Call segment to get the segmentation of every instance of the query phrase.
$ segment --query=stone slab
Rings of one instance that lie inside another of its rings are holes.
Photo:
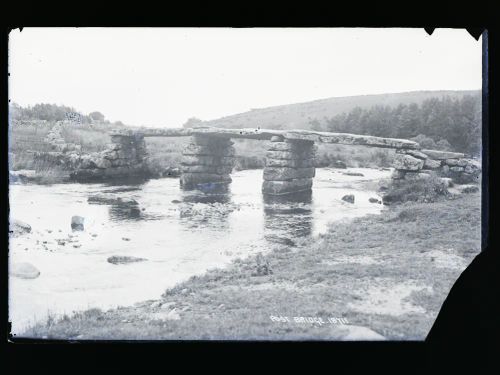
[[[297,152],[301,153],[306,152],[316,152],[318,147],[313,144],[315,143],[306,142],[308,143],[302,142],[274,142],[276,143],[271,143],[268,150],[271,151],[282,151]]]
[[[195,156],[185,155],[181,161],[181,165],[203,165],[220,166],[224,165],[225,166],[230,166],[234,165],[235,159],[232,157],[205,156]]]
[[[183,173],[206,173],[225,174],[229,174],[232,172],[233,166],[221,166],[199,165],[184,165],[180,168]]]
[[[402,153],[410,155],[417,158],[422,159],[424,160],[428,158],[428,156],[422,152],[415,150],[399,149],[395,151],[398,153]]]
[[[296,140],[305,140],[317,142],[333,143],[353,145],[363,145],[367,146],[388,148],[419,149],[418,143],[409,140],[342,133],[322,132],[303,130],[281,130],[254,128],[231,129],[212,127],[199,127],[195,128],[166,128],[162,129],[154,128],[139,128],[113,131],[112,134],[121,135],[131,135],[137,132],[146,137],[173,137],[197,135],[202,135],[223,138],[239,138],[263,140],[271,140],[271,138],[276,136]]]
[[[314,167],[315,165],[315,159],[312,158],[308,159],[295,159],[297,160],[289,159],[271,159],[267,158],[265,161],[265,166],[268,167],[282,167],[301,168]]]
[[[304,168],[276,167],[267,167],[264,169],[263,176],[264,180],[269,181],[283,181],[295,179],[309,178],[313,178],[315,175],[315,167]]]
[[[424,164],[423,169],[436,169],[440,167],[441,165],[441,161],[439,160],[435,160],[428,158],[424,161]]]
[[[310,159],[315,157],[315,152],[312,148],[308,150],[304,150],[299,152],[291,151],[267,151],[265,155],[267,159],[276,159],[295,160]]]
[[[437,160],[454,159],[460,158],[464,158],[465,156],[464,154],[460,153],[450,152],[446,151],[430,150],[424,149],[419,151],[423,152],[422,153],[426,154],[429,158]]]
[[[424,160],[416,158],[412,156],[404,154],[395,154],[393,161],[393,167],[399,170],[410,171],[416,171],[421,170],[424,164]]]
[[[191,143],[184,148],[182,152],[183,155],[197,155],[220,156],[230,156],[230,157],[235,155],[235,150],[233,146],[224,147],[220,144],[202,145]]]

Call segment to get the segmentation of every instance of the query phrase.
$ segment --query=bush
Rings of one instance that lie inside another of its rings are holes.
[[[409,139],[416,142],[424,149],[436,149],[436,145],[435,141],[431,138],[425,135],[421,134],[418,135],[412,138]]]
[[[387,191],[383,198],[383,204],[394,204],[408,202],[408,201],[430,203],[450,196],[446,186],[442,179],[432,174],[431,177],[418,180],[395,180],[390,183]]]

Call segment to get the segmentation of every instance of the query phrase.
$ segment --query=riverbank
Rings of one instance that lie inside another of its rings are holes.
[[[314,244],[305,240],[292,247],[285,245],[270,253],[237,260],[224,269],[211,270],[201,277],[194,277],[165,292],[161,300],[152,300],[104,312],[97,309],[92,309],[56,320],[51,318],[26,330],[22,337],[83,340],[92,339],[239,339],[282,340],[315,339],[321,340],[356,339],[422,340],[426,337],[451,287],[462,271],[480,251],[480,193],[472,193],[432,203],[407,203],[390,207],[381,214],[333,224],[327,234],[321,235]]]

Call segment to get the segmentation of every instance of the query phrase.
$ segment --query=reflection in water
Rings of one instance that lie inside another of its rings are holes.
[[[230,187],[227,185],[219,185],[217,189],[187,190],[182,190],[182,201],[180,205],[180,223],[188,229],[192,229],[202,227],[210,228],[218,231],[227,229],[228,225],[228,218],[231,212],[234,211],[235,207],[231,200],[231,194]]]
[[[145,208],[141,208],[140,203],[134,198],[144,190],[144,182],[136,179],[129,181],[132,185],[113,187],[112,188],[103,190],[97,194],[90,194],[87,199],[89,204],[105,205],[109,207],[109,220],[113,222],[132,221],[141,221],[158,220],[164,218],[164,215],[146,213]],[[103,186],[116,186],[113,184],[107,184]]]
[[[111,221],[120,221],[124,220],[125,221],[129,220],[134,221],[147,220],[150,218],[145,218],[141,210],[137,204],[127,203],[120,203],[116,204],[111,204],[109,207],[109,215]]]
[[[96,307],[103,309],[131,305],[139,301],[158,298],[168,288],[212,268],[227,265],[234,259],[275,249],[289,249],[302,237],[312,236],[326,231],[328,222],[380,212],[384,207],[369,202],[369,197],[377,197],[377,193],[366,188],[360,181],[390,177],[390,171],[359,169],[366,177],[346,176],[332,170],[318,168],[312,192],[283,197],[261,196],[262,170],[246,170],[233,173],[230,189],[217,195],[212,191],[181,191],[178,179],[167,178],[151,180],[146,183],[121,185],[101,184],[11,185],[9,190],[10,216],[29,224],[33,228],[29,234],[9,239],[9,262],[29,262],[41,271],[40,277],[30,280],[11,277],[9,281],[9,315],[15,334],[32,321],[45,321],[49,312],[55,315]],[[111,265],[106,259],[112,256],[130,256],[149,260],[126,265]],[[85,217],[84,231],[72,232],[70,226],[73,215]],[[355,204],[341,201],[344,194],[356,194]]]
[[[129,177],[123,177],[104,182],[104,186],[111,186],[109,187],[117,186],[116,191],[128,191],[136,189],[141,189],[149,180],[143,177],[134,176]]]
[[[266,240],[273,243],[277,243],[289,246],[295,246],[296,240],[302,237],[306,237],[312,235],[312,221],[313,217],[312,202],[312,191],[307,191],[288,195],[278,196],[263,195],[264,207],[264,235]]]

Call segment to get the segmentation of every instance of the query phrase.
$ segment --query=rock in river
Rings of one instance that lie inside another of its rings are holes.
[[[9,271],[9,275],[25,279],[33,279],[37,278],[40,274],[40,272],[36,267],[31,264],[26,262],[21,262],[23,263],[17,263],[13,264]]]
[[[372,203],[377,203],[381,204],[382,202],[376,198],[372,197],[370,199],[369,197],[369,202]]]
[[[31,232],[31,227],[30,225],[19,220],[14,219],[10,221],[10,232],[14,237]]]
[[[349,194],[344,196],[343,195],[342,200],[343,200],[349,203],[354,203],[355,199],[355,196],[353,194]]]
[[[144,258],[135,257],[131,256],[112,256],[107,259],[108,262],[116,265],[119,264],[126,264],[144,261],[148,260]]]
[[[336,160],[333,164],[334,169],[335,168],[342,169],[346,169],[347,167],[346,163],[340,160]]]
[[[74,230],[79,230],[83,231],[84,229],[84,217],[80,216],[73,216],[71,220],[71,228]]]

